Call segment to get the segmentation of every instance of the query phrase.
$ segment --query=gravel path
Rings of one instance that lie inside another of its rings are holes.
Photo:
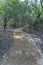
[[[38,39],[36,39],[37,37],[36,38],[33,37],[34,35],[33,36],[31,34],[28,34],[22,31],[22,28],[18,28],[14,30],[8,29],[6,30],[6,32],[11,31],[9,32],[10,34],[6,36],[9,36],[7,39],[9,38],[9,40],[11,40],[11,42],[7,42],[12,44],[13,43],[13,45],[9,49],[7,52],[4,53],[2,61],[0,62],[0,65],[43,65],[43,57],[42,57],[43,56],[40,50],[39,47],[37,47],[36,43],[39,38]],[[12,32],[12,31],[14,31]],[[12,41],[14,41],[12,42]],[[10,33],[11,32],[11,33]],[[9,36],[10,35],[10,36]],[[6,38],[6,37],[5,37]],[[9,38],[10,37],[10,38]],[[39,40],[40,41],[40,40]],[[7,48],[8,48],[8,47]]]

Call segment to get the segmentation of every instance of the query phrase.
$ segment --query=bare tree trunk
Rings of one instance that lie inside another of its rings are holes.
[[[5,31],[7,24],[7,17],[5,15],[4,20],[4,31]]]

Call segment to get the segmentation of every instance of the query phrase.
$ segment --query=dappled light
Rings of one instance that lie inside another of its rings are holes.
[[[0,65],[43,65],[43,0],[0,0]]]
[[[14,38],[17,39],[23,39],[24,37],[23,33],[22,35],[18,33],[15,32],[13,35]]]
[[[14,36],[15,39],[21,39],[25,36]]]

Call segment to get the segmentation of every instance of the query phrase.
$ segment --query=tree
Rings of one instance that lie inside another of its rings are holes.
[[[43,0],[40,0],[40,3],[38,3],[38,0],[30,0],[32,1],[28,0],[24,0],[22,3],[20,0],[1,0],[0,3],[0,13],[2,16],[0,17],[3,17],[5,27],[4,25],[4,27],[5,29],[7,24],[9,21],[9,25],[15,26],[15,27],[19,25],[19,24],[22,25],[28,24],[30,29],[32,29],[33,26],[33,29],[39,29],[40,21],[42,21],[43,17]],[[38,24],[39,24],[39,25],[38,26]]]
[[[42,6],[43,1],[41,0],[40,1],[40,6],[41,4],[40,8],[38,5],[33,4],[31,5],[35,8],[33,9],[36,9],[35,14],[37,11],[37,17],[33,26],[34,31],[35,30],[39,30],[39,26],[41,21],[40,18],[40,17],[43,12],[43,4]]]
[[[4,21],[4,31],[5,31],[7,24],[7,16],[5,14]]]

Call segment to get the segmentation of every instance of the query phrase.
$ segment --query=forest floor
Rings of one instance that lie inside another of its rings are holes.
[[[6,31],[5,32],[0,30],[0,65],[43,65],[43,35],[39,35],[27,33],[23,32],[22,28],[23,30],[23,27],[19,28],[17,28],[13,30],[11,29],[6,29]]]

